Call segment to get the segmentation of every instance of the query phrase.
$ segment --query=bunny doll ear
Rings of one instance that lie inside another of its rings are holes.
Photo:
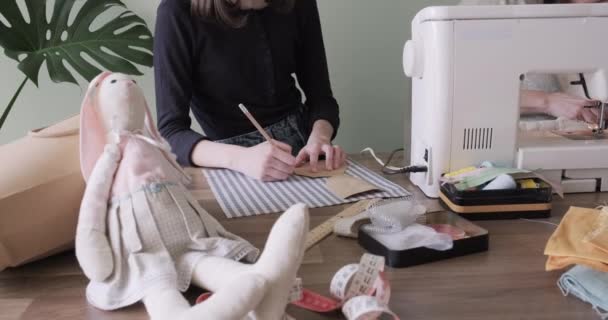
[[[85,181],[87,181],[96,162],[101,155],[106,142],[106,131],[97,114],[96,105],[96,93],[99,85],[112,73],[108,72],[103,72],[91,81],[84,98],[81,106],[80,121],[80,157],[81,171]]]
[[[163,140],[159,132],[158,131],[153,119],[151,115],[151,113],[146,101],[144,99],[145,119],[145,128],[150,137],[154,139],[154,140],[161,141]]]
[[[190,175],[186,173],[176,160],[175,156],[174,156],[168,143],[162,138],[155,125],[148,106],[146,101],[144,99],[145,119],[145,130],[147,135],[158,142],[163,150],[163,154],[168,161],[183,175],[185,184],[191,184],[191,179]]]

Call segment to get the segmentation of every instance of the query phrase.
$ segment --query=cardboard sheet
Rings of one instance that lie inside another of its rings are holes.
[[[336,195],[344,199],[367,192],[372,191],[379,191],[380,189],[376,186],[368,182],[358,178],[348,175],[344,174],[331,177],[327,180],[326,185],[327,189]]]
[[[329,177],[337,176],[342,175],[346,172],[347,166],[345,165],[340,168],[332,170],[326,170],[325,160],[319,160],[317,167],[318,172],[313,172],[310,167],[310,163],[307,163],[300,167],[296,168],[294,173],[297,175],[302,176],[314,178]]]

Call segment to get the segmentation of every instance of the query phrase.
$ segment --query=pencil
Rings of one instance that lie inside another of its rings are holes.
[[[268,142],[272,143],[272,139],[269,135],[261,126],[251,114],[243,104],[239,104],[240,109],[255,127],[260,133]]]

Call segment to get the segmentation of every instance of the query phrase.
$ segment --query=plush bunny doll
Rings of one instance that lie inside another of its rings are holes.
[[[81,114],[81,168],[87,184],[81,207],[76,237],[76,255],[85,274],[90,280],[87,290],[87,299],[92,305],[105,310],[117,309],[143,300],[151,319],[244,319],[273,320],[283,318],[287,299],[303,255],[303,246],[308,226],[308,211],[304,205],[295,205],[282,215],[272,229],[263,252],[256,264],[245,264],[237,261],[254,262],[258,255],[258,250],[244,240],[228,232],[194,200],[183,184],[190,180],[177,163],[167,143],[161,138],[152,121],[143,93],[134,80],[123,74],[103,73],[92,81],[83,102]],[[192,282],[215,293],[211,298],[192,308],[181,294]]]

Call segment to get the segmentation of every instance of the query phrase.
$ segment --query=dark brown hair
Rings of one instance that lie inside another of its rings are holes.
[[[210,21],[235,28],[243,27],[247,22],[247,11],[241,10],[240,5],[241,0],[191,0],[191,12],[193,16],[200,17],[208,21]],[[296,0],[266,0],[269,6],[278,12],[283,13],[289,13],[293,8]]]

